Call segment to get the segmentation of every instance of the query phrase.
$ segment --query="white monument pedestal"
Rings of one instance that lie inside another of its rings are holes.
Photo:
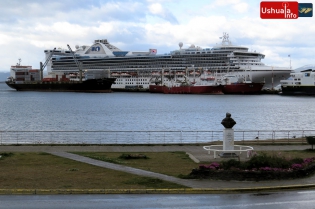
[[[234,150],[234,130],[231,128],[225,128],[223,131],[223,150]]]
[[[234,150],[234,130],[231,128],[225,128],[223,131],[223,152],[218,156],[222,157],[231,158],[237,157],[236,153],[231,151]],[[224,152],[225,151],[227,152]]]

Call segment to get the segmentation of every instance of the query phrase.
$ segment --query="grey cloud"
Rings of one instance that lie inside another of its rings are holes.
[[[23,22],[31,25],[34,23],[39,22],[49,24],[58,21],[64,21],[76,24],[85,25],[93,25],[97,22],[112,21],[122,21],[127,22],[138,21],[144,21],[146,13],[145,4],[140,1],[136,2],[123,0],[119,1],[92,1],[78,0],[74,1],[70,0],[57,0],[53,1],[31,0],[18,1],[16,0],[11,0],[9,1],[0,1],[0,20],[1,24],[10,23],[14,24]]]
[[[177,19],[170,11],[166,10],[164,14],[162,16],[163,18],[173,24],[179,24],[178,20]]]

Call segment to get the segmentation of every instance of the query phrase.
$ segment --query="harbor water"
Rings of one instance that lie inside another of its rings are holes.
[[[203,131],[222,131],[223,127],[220,123],[228,111],[236,122],[233,130],[314,130],[315,119],[313,115],[315,111],[315,97],[303,96],[257,95],[195,95],[173,94],[129,93],[122,92],[106,93],[83,93],[61,92],[19,92],[9,88],[5,83],[0,83],[0,131]]]

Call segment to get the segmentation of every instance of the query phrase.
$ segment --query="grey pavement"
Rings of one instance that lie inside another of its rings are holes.
[[[208,180],[204,179],[200,180],[181,179],[174,177],[152,172],[121,165],[106,162],[93,159],[70,153],[68,152],[79,152],[77,151],[86,152],[162,152],[183,151],[189,154],[192,159],[203,162],[209,162],[213,160],[212,155],[209,155],[207,151],[204,150],[202,146],[186,145],[180,146],[176,145],[160,146],[47,146],[41,145],[39,146],[0,146],[0,152],[46,152],[58,156],[105,168],[122,171],[142,176],[157,178],[167,181],[187,186],[193,188],[202,188],[223,189],[234,188],[241,189],[239,188],[268,187],[293,187],[305,185],[315,186],[315,175],[306,178],[290,180],[281,180],[253,182],[247,181],[228,181]],[[308,145],[273,145],[269,146],[257,145],[253,145],[254,149],[258,151],[269,150],[273,150],[279,152],[285,150],[303,150],[311,147]]]

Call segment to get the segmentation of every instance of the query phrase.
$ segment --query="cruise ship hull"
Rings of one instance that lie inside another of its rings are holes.
[[[101,79],[92,79],[80,82],[74,81],[63,82],[59,81],[51,82],[44,82],[38,81],[34,82],[21,82],[21,83],[13,81],[6,81],[6,84],[10,87],[17,90],[18,91],[33,91],[56,92],[93,92],[106,93],[111,92],[111,87],[113,83],[114,83],[116,79],[114,78],[105,78]]]
[[[216,85],[210,86],[186,86],[170,87],[158,85],[151,85],[149,86],[149,90],[151,93],[155,93],[174,94],[223,94],[222,91],[221,85],[215,86]]]

